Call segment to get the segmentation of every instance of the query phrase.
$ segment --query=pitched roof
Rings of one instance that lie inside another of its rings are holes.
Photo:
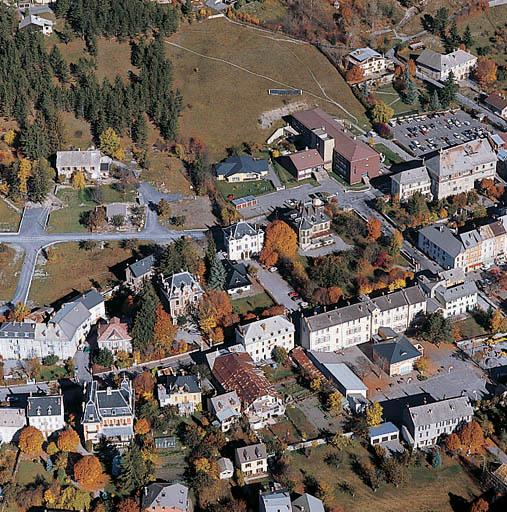
[[[103,417],[131,416],[134,414],[133,405],[133,392],[130,380],[125,377],[122,381],[119,388],[115,389],[109,387],[105,390],[99,390],[97,381],[92,381],[86,389],[85,404],[82,419],[82,423],[93,423],[100,422]]]
[[[19,29],[21,29],[33,25],[41,27],[48,26],[52,27],[55,23],[51,20],[49,20],[33,14],[29,14],[28,16],[24,17],[21,21],[19,25]]]
[[[359,303],[338,308],[334,310],[310,316],[305,318],[305,321],[310,331],[318,331],[326,328],[356,320],[370,316],[371,313],[365,304]]]
[[[74,302],[80,302],[89,310],[98,305],[104,302],[104,297],[96,290],[93,289],[85,293],[84,293],[75,299]]]
[[[224,288],[226,291],[248,286],[252,284],[250,278],[249,280],[247,269],[243,263],[238,263],[234,264],[227,259],[223,259],[222,262],[226,272],[226,276]]]
[[[180,295],[183,290],[189,287],[195,293],[199,293],[203,294],[204,291],[194,276],[188,272],[184,271],[179,273],[174,274],[171,276],[169,286],[168,284],[169,299],[172,299]]]
[[[114,317],[106,324],[101,324],[98,329],[98,342],[116,341],[121,340],[126,340],[130,341],[132,339],[128,332],[127,324],[121,322],[119,318]]]
[[[138,278],[143,276],[150,272],[153,268],[155,264],[155,258],[153,254],[152,254],[130,265],[129,267],[131,271],[135,278]]]
[[[319,152],[315,149],[310,149],[301,151],[288,155],[289,160],[290,160],[295,168],[300,171],[324,165],[324,162]]]
[[[431,68],[440,72],[446,72],[451,70],[455,67],[463,64],[471,60],[476,60],[475,56],[465,51],[459,49],[446,55],[441,54],[429,49],[425,49],[422,53],[416,60],[416,64],[422,65]]]
[[[219,421],[224,421],[233,417],[240,417],[238,410],[241,406],[238,395],[236,391],[232,391],[227,393],[226,393],[210,398],[210,402],[213,410]]]
[[[259,460],[266,458],[267,454],[266,447],[264,443],[255,444],[238,448],[235,450],[238,457],[238,460],[242,463]]]
[[[425,166],[421,166],[403,171],[391,176],[391,180],[401,185],[407,185],[422,182],[429,182],[430,180],[428,172]]]
[[[399,433],[399,429],[392,423],[390,422],[386,422],[376,427],[370,427],[369,430],[369,437],[375,437],[384,435],[388,434]]]
[[[383,56],[374,50],[368,47],[363,47],[365,48],[360,48],[356,49],[349,53],[349,56],[355,60],[361,63],[371,58],[380,58]]]
[[[28,322],[3,322],[0,326],[0,337],[7,338],[19,338],[34,339],[37,325],[35,322]]]
[[[239,398],[244,406],[249,407],[254,401],[267,395],[274,396],[279,396],[274,388],[261,371],[254,368],[252,359],[248,353],[244,352],[233,352],[218,356],[215,360],[212,370],[213,375],[225,392],[236,391]]]
[[[296,230],[306,230],[310,229],[314,226],[325,223],[330,221],[330,217],[325,212],[323,206],[314,205],[313,203],[307,203],[305,204],[301,204],[296,208],[285,212],[283,216],[290,225]]]
[[[102,155],[99,150],[93,150],[89,151],[58,151],[57,156],[56,167],[92,167],[99,168]]]
[[[438,151],[432,154],[426,161],[426,165],[430,173],[440,177],[447,177],[468,172],[472,172],[478,166],[492,162],[496,162],[497,158],[489,140],[486,138],[481,139],[477,139]]]
[[[26,425],[26,415],[24,409],[14,408],[0,408],[0,428],[21,428]]]
[[[28,405],[27,408],[27,417],[46,416],[60,416],[63,412],[63,397],[59,394],[54,396],[46,396],[28,397],[27,400]]]
[[[324,506],[322,500],[319,499],[311,495],[312,494],[305,493],[298,498],[292,502],[293,512],[325,512]]]
[[[227,239],[232,240],[230,239],[237,240],[241,239],[245,236],[256,236],[261,229],[262,228],[256,229],[252,225],[245,221],[240,221],[227,227],[223,228],[223,232]]]
[[[200,393],[201,391],[200,383],[198,377],[193,375],[167,375],[162,383],[168,392],[170,394],[178,391],[180,388],[187,393]]]
[[[399,363],[413,359],[422,355],[410,342],[405,336],[401,336],[399,339],[380,343],[373,345],[372,349],[384,359],[386,359],[390,365]]]
[[[272,491],[265,491],[259,495],[259,501],[263,503],[264,509],[265,512],[292,512],[292,509],[289,490],[285,489],[276,489]]]
[[[445,305],[446,304],[463,297],[467,297],[478,293],[477,287],[474,281],[471,280],[451,287],[439,286],[435,290],[438,295],[436,298]]]
[[[295,328],[293,324],[283,315],[277,315],[275,316],[269,317],[244,325],[239,326],[238,330],[243,339],[247,342],[254,342],[254,341],[272,337],[281,332],[287,332],[289,333],[294,332]]]
[[[502,111],[506,108],[507,108],[507,98],[496,92],[491,94],[483,101],[486,103]]]
[[[145,487],[145,491],[142,497],[142,505],[143,509],[147,509],[151,507],[157,507],[176,511],[180,510],[187,511],[188,495],[188,488],[181,484],[152,483]]]
[[[422,235],[436,246],[440,248],[452,257],[454,258],[464,251],[464,247],[460,239],[456,237],[452,231],[447,226],[442,224],[438,224],[424,227],[419,231]]]
[[[473,416],[473,410],[468,397],[458,397],[439,401],[430,404],[426,404],[409,408],[408,413],[413,422],[414,426],[433,424],[442,421],[452,419],[457,419],[468,416]]]
[[[317,108],[293,113],[291,116],[310,130],[320,130],[324,129],[323,135],[327,134],[335,140],[335,150],[337,151],[350,162],[367,158],[378,157],[378,153],[354,135],[348,132],[334,119],[320,109]]]
[[[230,157],[219,163],[215,164],[216,175],[220,176],[229,177],[241,173],[258,173],[256,174],[266,173],[269,169],[267,161],[263,159],[253,159],[251,156],[245,155]]]
[[[75,302],[71,302],[63,305],[63,306],[50,321],[50,323],[61,329],[69,339],[73,338],[77,330],[89,319],[91,315],[89,309],[80,301]]]

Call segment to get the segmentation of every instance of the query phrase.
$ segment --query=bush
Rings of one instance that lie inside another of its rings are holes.
[[[58,356],[53,354],[54,355],[49,355],[43,358],[42,360],[42,364],[46,366],[50,366],[54,365],[59,361],[59,357]]]
[[[386,123],[373,123],[373,127],[376,133],[381,137],[388,139],[392,139],[393,135],[389,127]]]

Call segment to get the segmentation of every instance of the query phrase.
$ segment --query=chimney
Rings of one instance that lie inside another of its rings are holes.
[[[428,404],[427,403],[427,400],[425,396],[423,400],[424,405]]]
[[[111,396],[112,392],[111,388],[109,385],[106,390],[106,392],[107,396]]]

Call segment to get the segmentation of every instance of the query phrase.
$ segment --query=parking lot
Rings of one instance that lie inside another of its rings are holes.
[[[404,119],[400,118],[391,120],[390,123],[394,138],[416,156],[420,156],[430,153],[439,149],[457,145],[472,140],[486,136],[487,132],[482,126],[480,122],[461,110],[442,113],[410,116]]]

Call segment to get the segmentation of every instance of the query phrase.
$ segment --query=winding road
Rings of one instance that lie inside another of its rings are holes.
[[[24,252],[24,258],[19,277],[16,290],[10,304],[21,302],[26,303],[34,273],[38,255],[41,250],[55,244],[67,242],[78,242],[86,240],[105,241],[119,241],[129,239],[149,240],[160,243],[167,243],[184,235],[199,239],[205,237],[205,230],[180,231],[167,229],[159,224],[157,214],[147,206],[144,230],[138,231],[111,233],[47,233],[45,228],[50,214],[50,208],[34,207],[26,207],[17,233],[0,233],[0,243],[14,244],[20,247]],[[144,187],[142,183],[138,190],[140,203],[148,206],[150,202],[155,202],[150,194],[152,187]],[[5,311],[9,306],[4,304],[0,311]],[[175,195],[172,199],[180,198]]]

